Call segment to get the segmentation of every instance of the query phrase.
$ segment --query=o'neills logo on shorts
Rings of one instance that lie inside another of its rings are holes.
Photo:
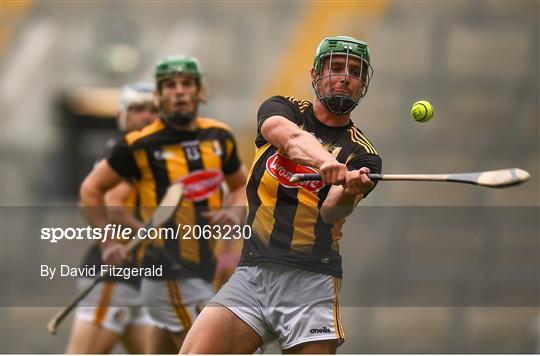
[[[325,186],[321,181],[310,181],[293,183],[289,182],[293,174],[300,173],[318,173],[315,169],[301,165],[300,165],[277,152],[269,158],[266,163],[266,169],[273,177],[277,179],[282,186],[289,188],[303,188],[311,192],[317,192]]]
[[[324,326],[321,328],[316,328],[310,329],[310,333],[312,334],[317,333],[330,333],[332,332],[328,327]]]
[[[186,176],[183,177],[179,180],[184,184],[184,199],[196,202],[206,199],[212,195],[215,191],[219,189],[224,177],[222,171],[215,169],[208,170],[199,170],[192,172]]]

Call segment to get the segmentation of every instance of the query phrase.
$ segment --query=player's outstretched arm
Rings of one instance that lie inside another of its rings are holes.
[[[316,168],[320,170],[323,182],[326,184],[342,184],[345,182],[346,166],[338,162],[332,154],[326,151],[314,136],[308,132],[301,129],[295,124],[283,116],[276,115],[268,118],[263,122],[260,129],[263,138],[284,153],[291,159],[300,164]]]
[[[347,170],[345,182],[342,186],[335,186],[331,187],[326,199],[321,207],[321,216],[326,223],[334,223],[346,217],[351,214],[357,204],[361,201],[365,194],[373,188],[373,182],[366,176],[370,172],[369,168],[363,167],[358,170],[348,171]]]

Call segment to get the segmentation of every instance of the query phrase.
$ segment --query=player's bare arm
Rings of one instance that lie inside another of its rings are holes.
[[[122,181],[122,177],[116,173],[106,160],[102,160],[90,174],[86,177],[81,186],[80,191],[80,206],[93,227],[104,228],[108,222],[105,205],[105,195],[107,191],[114,187]],[[128,254],[125,246],[118,242],[113,240],[107,240],[101,244],[104,262],[111,264],[120,265],[127,260]]]
[[[202,215],[209,219],[210,224],[221,225],[235,225],[240,224],[245,214],[246,196],[245,187],[247,176],[245,167],[242,165],[237,171],[229,175],[225,176],[225,180],[230,192],[225,203],[225,207],[216,211],[203,213],[205,214]]]
[[[124,227],[130,228],[134,231],[144,227],[144,224],[131,213],[126,207],[126,201],[128,200],[132,187],[132,185],[126,181],[123,181],[105,194],[105,204],[109,221],[116,224],[120,224]]]
[[[105,160],[101,160],[97,165],[84,180],[80,188],[80,199],[79,204],[92,226],[102,228],[108,223],[105,207],[105,193],[123,180],[110,166]]]
[[[243,164],[235,173],[225,176],[225,180],[230,192],[226,203],[231,206],[245,206],[246,196],[245,187],[247,176],[246,168]]]
[[[284,117],[276,115],[272,116],[265,120],[261,127],[261,133],[266,140],[288,156],[291,159],[300,164],[310,166],[319,169],[321,173],[322,180],[325,184],[338,185],[344,183],[347,170],[345,165],[338,162],[332,154],[326,151],[313,135],[308,132],[301,129],[291,121]]]
[[[355,207],[363,198],[366,193],[373,189],[374,184],[367,175],[370,171],[368,167],[363,167],[358,170],[348,171],[346,175],[346,182],[341,186],[332,186],[326,199],[321,207],[321,216],[326,223],[334,223],[346,217],[351,214]]]

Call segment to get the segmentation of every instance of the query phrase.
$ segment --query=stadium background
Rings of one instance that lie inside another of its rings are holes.
[[[58,336],[49,336],[44,328],[47,321],[73,294],[73,279],[47,281],[39,277],[39,263],[79,263],[84,246],[73,242],[52,246],[38,240],[40,226],[84,224],[75,207],[77,186],[103,148],[104,142],[114,134],[115,88],[127,82],[152,80],[152,66],[158,58],[177,52],[199,56],[209,90],[209,103],[201,108],[201,115],[219,118],[233,127],[247,165],[252,159],[256,108],[265,97],[276,94],[312,99],[308,73],[316,46],[324,35],[348,34],[368,41],[375,73],[367,96],[353,115],[354,122],[372,139],[383,159],[385,173],[452,172],[521,167],[532,173],[531,181],[518,188],[499,190],[448,184],[383,183],[347,221],[342,248],[344,259],[343,314],[348,340],[339,351],[349,353],[505,353],[538,352],[540,272],[539,223],[539,1],[521,1],[233,2],[117,2],[1,1],[1,277],[0,352],[5,353],[59,353],[64,351],[70,322],[63,324]],[[435,118],[427,124],[415,124],[408,115],[411,102],[428,98],[435,107]]]

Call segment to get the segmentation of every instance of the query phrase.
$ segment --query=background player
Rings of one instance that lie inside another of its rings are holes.
[[[350,113],[366,94],[372,73],[368,48],[364,42],[345,36],[324,38],[317,49],[311,74],[315,95],[313,103],[282,97],[272,97],[261,105],[258,115],[257,153],[247,182],[247,198],[249,203],[248,224],[252,226],[254,238],[245,241],[240,266],[235,273],[212,300],[212,307],[205,308],[186,339],[180,353],[237,353],[252,352],[263,342],[277,338],[284,352],[297,353],[335,353],[337,347],[344,339],[339,310],[339,293],[342,274],[338,244],[344,219],[375,186],[365,174],[381,171],[381,161],[373,146],[350,119]],[[295,184],[288,181],[293,173],[315,171],[320,170],[323,181]]]
[[[110,353],[116,343],[120,339],[126,350],[131,353],[144,353],[147,340],[150,334],[152,325],[147,308],[143,307],[139,292],[141,278],[133,277],[127,280],[111,277],[100,283],[92,291],[77,307],[72,331],[66,353]],[[139,130],[157,119],[157,108],[154,104],[153,96],[154,86],[146,83],[139,83],[123,86],[120,92],[117,119],[119,130],[123,133]],[[124,211],[124,205],[129,205],[131,217],[136,212],[137,199],[136,192],[127,181],[123,181],[107,192],[104,198],[112,214],[120,207]],[[99,244],[94,244],[87,252],[81,266],[100,266],[102,262]],[[89,277],[84,277],[77,280],[78,289],[83,289],[93,282]],[[108,150],[115,144],[113,139]]]
[[[197,113],[199,103],[205,100],[205,90],[198,61],[194,57],[174,56],[161,61],[155,66],[156,94],[160,108],[160,119],[140,131],[126,135],[113,149],[108,159],[100,164],[87,178],[81,192],[85,206],[103,206],[104,193],[124,178],[132,181],[139,192],[142,222],[147,220],[170,182],[183,178],[186,186],[183,200],[176,218],[169,226],[192,226],[238,224],[244,213],[246,173],[237,155],[235,141],[228,126],[216,120],[199,117]],[[185,334],[200,310],[213,294],[212,281],[215,269],[214,240],[199,239],[184,230],[178,240],[156,240],[145,254],[145,265],[163,265],[165,278],[143,278],[141,289],[146,306],[150,307],[151,317],[159,327],[150,339],[152,353],[177,352]],[[127,258],[125,246],[110,240],[102,245],[103,259],[109,263],[122,264]],[[104,209],[87,209],[88,215],[94,226],[103,227],[107,221]],[[221,186],[223,178],[230,190],[229,204],[239,209],[221,209],[223,197]]]

